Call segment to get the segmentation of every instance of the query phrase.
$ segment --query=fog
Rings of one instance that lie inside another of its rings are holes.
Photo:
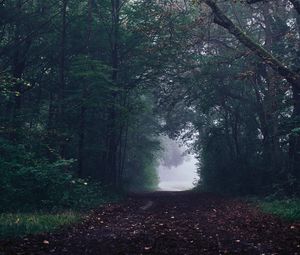
[[[180,191],[192,189],[199,178],[196,172],[198,167],[196,165],[197,161],[194,155],[187,153],[188,149],[186,146],[180,146],[178,142],[171,139],[167,137],[162,138],[163,141],[164,153],[159,165],[158,169],[159,180],[160,178],[159,186],[159,190],[172,191]]]

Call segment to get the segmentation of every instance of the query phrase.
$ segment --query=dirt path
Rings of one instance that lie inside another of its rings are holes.
[[[148,194],[131,196],[125,203],[108,205],[93,212],[81,223],[55,233],[34,236],[21,240],[0,243],[0,254],[55,254],[59,255],[68,254],[91,254],[95,255],[100,254],[106,255],[123,254],[133,255],[144,254],[167,254],[171,255],[178,254],[252,254],[300,254],[300,223],[287,223],[269,215],[263,214],[258,210],[240,201],[226,199],[210,194],[195,194],[187,192],[158,192]]]

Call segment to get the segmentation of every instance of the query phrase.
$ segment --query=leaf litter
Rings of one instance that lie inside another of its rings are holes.
[[[28,236],[17,239],[0,241],[0,253],[5,255],[28,254],[40,255],[51,254],[61,255],[65,254],[80,255],[86,254],[121,255],[131,255],[154,254],[162,255],[177,254],[189,255],[198,254],[247,254],[251,255],[274,254],[300,254],[300,222],[287,222],[271,215],[262,213],[259,209],[239,200],[230,199],[207,193],[179,192],[156,192],[143,194],[133,194],[124,202],[117,204],[108,204],[93,211],[84,218],[81,222],[54,232]]]

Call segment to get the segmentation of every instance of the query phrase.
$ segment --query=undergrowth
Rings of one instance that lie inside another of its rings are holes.
[[[291,221],[300,220],[300,199],[287,199],[285,200],[261,201],[257,203],[259,206],[264,212],[273,214],[287,220],[293,220]]]
[[[30,234],[34,234],[44,232],[49,232],[61,226],[70,224],[75,222],[80,219],[81,215],[77,212],[69,211],[68,212],[56,213],[57,214],[43,213],[4,213],[0,214],[0,238],[7,238],[11,237],[22,236]]]

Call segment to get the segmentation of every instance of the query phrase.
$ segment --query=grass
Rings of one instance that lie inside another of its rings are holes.
[[[12,237],[23,236],[29,234],[39,233],[44,232],[49,232],[54,230],[63,225],[71,224],[79,220],[80,216],[79,214],[71,211],[67,212],[53,214],[45,213],[4,213],[0,214],[0,239]]]
[[[273,214],[287,220],[293,220],[291,221],[300,220],[300,199],[288,199],[286,200],[262,201],[258,202],[258,203],[260,207],[264,212]]]
[[[93,190],[88,191],[90,192],[81,192],[82,196],[74,198],[76,203],[74,207],[67,209],[68,211],[61,212],[63,209],[59,207],[52,209],[47,209],[39,211],[39,208],[32,208],[28,205],[28,211],[24,209],[24,205],[22,211],[17,213],[11,212],[6,212],[3,209],[0,213],[0,239],[6,239],[18,237],[22,237],[29,234],[35,234],[39,233],[50,232],[64,225],[72,224],[78,220],[91,209],[92,209],[109,202],[111,203],[119,201],[123,198],[120,194],[113,193],[108,196]],[[37,213],[33,211],[37,209]]]

